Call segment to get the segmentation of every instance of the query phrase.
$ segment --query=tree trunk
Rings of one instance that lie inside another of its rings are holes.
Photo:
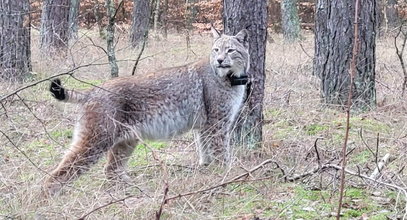
[[[195,4],[198,1],[196,0],[186,0],[185,3],[185,13],[184,11],[186,22],[185,21],[186,27],[186,29],[189,31],[191,31],[193,27],[192,25],[193,21],[194,23],[196,18],[197,12],[197,8]]]
[[[251,79],[251,84],[248,88],[248,98],[242,113],[239,117],[237,127],[235,130],[234,141],[243,146],[250,148],[258,147],[262,144],[263,104],[264,93],[265,71],[265,57],[267,33],[267,1],[261,0],[224,0],[223,20],[226,34],[234,35],[244,28],[247,28],[250,34],[250,47],[249,51],[250,55],[250,64],[249,76]]]
[[[155,4],[154,17],[153,26],[155,37],[158,38],[158,26],[159,22],[160,6],[160,0],[155,0]]]
[[[30,6],[28,0],[21,0],[17,1],[13,0],[1,0],[0,3],[0,79],[3,80],[21,81],[25,78],[30,75],[31,67],[30,35],[30,15],[29,10]]]
[[[70,0],[44,0],[41,21],[41,49],[44,51],[50,52],[50,50],[59,49],[66,47],[68,42],[69,36],[69,18]]]
[[[348,95],[349,85],[350,81],[349,70],[352,54],[354,25],[353,26],[355,5],[355,1],[327,0],[319,0],[316,6],[315,43],[314,73],[321,78],[321,94],[324,99],[325,103],[334,105],[345,106]],[[364,110],[375,106],[376,101],[375,80],[375,43],[377,27],[376,26],[376,20],[377,4],[376,0],[365,0],[360,6],[359,33],[359,43],[358,41],[359,53],[357,59],[357,73],[354,80],[352,101],[354,109]]]
[[[71,2],[69,14],[69,35],[70,39],[77,39],[78,37],[78,18],[79,12],[80,0],[71,0]]]
[[[96,22],[98,26],[99,34],[100,37],[104,39],[106,38],[105,33],[105,26],[104,26],[102,21],[103,19],[103,15],[101,11],[102,6],[103,7],[99,2],[98,0],[94,0],[93,2],[94,2],[93,12],[95,16]]]
[[[398,25],[400,21],[397,10],[397,0],[387,0],[386,2],[385,9],[386,27],[394,27]]]
[[[106,0],[106,5],[108,20],[108,24],[106,28],[106,29],[107,51],[109,64],[111,68],[111,78],[118,77],[118,70],[119,72],[118,66],[116,61],[115,52],[114,36],[115,32],[115,17],[116,13],[114,1],[110,0]]]
[[[163,38],[166,39],[167,39],[168,35],[168,20],[167,22],[168,18],[168,0],[164,0],[163,5],[163,11],[161,21],[162,21],[163,31]]]
[[[300,38],[300,27],[298,11],[297,6],[297,0],[282,0],[281,3],[281,9],[282,25],[283,35],[285,40],[290,43],[294,42]]]
[[[151,12],[150,5],[150,1],[148,0],[134,0],[133,16],[132,29],[130,39],[131,37],[131,43],[133,47],[137,47],[144,39],[144,37],[148,31],[149,26],[150,10]]]

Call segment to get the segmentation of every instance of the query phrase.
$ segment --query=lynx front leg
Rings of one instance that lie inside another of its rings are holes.
[[[213,152],[211,152],[212,147],[211,149],[210,145],[211,141],[210,142],[211,135],[207,132],[204,130],[197,132],[196,135],[197,148],[199,157],[199,165],[204,166],[209,165],[213,160],[213,156],[212,158]]]
[[[107,160],[107,164],[105,168],[105,173],[108,179],[113,180],[120,180],[125,182],[129,182],[130,181],[130,177],[126,174],[126,166],[129,159],[134,150],[137,143],[137,141],[123,141],[114,145],[113,148],[108,151]]]
[[[209,128],[211,129],[206,129],[199,132],[198,139],[199,162],[200,165],[209,165],[213,160],[221,164],[224,164],[230,161],[229,133],[226,129],[222,127],[218,128],[214,127]]]

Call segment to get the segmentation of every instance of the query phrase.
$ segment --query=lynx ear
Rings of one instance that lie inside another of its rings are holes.
[[[211,25],[211,30],[214,38],[215,40],[221,37],[221,35],[218,30],[217,30],[212,26]]]
[[[239,42],[243,44],[246,47],[248,47],[249,43],[248,41],[249,39],[249,33],[247,29],[243,29],[236,35],[235,36]]]

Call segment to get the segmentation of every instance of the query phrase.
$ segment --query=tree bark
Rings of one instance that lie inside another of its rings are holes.
[[[193,27],[192,25],[195,21],[197,13],[197,8],[195,4],[196,3],[200,0],[185,0],[185,13],[184,11],[186,22],[185,20],[185,25],[187,30],[191,31]]]
[[[78,37],[78,18],[79,12],[80,0],[71,0],[69,15],[69,35],[70,39],[77,39]]]
[[[132,29],[130,39],[131,37],[131,43],[133,47],[137,47],[144,39],[149,27],[150,15],[151,14],[150,1],[148,0],[134,0],[133,16]]]
[[[321,94],[326,104],[345,106],[348,94],[350,80],[349,69],[354,41],[353,36],[354,28],[353,21],[354,19],[355,1],[327,0],[319,0],[316,6],[315,43],[314,72],[321,80]],[[365,0],[360,6],[359,33],[359,40],[358,44],[359,52],[357,59],[357,73],[354,80],[352,102],[353,100],[353,109],[364,110],[375,106],[376,101],[375,78],[375,43],[377,27],[376,25],[377,5],[376,0]]]
[[[30,27],[31,23],[29,9],[30,11],[30,5],[28,0],[21,0],[17,1],[13,0],[1,0],[0,3],[0,80],[17,81],[21,81],[30,75],[31,67],[30,35]]]
[[[158,36],[158,26],[159,22],[160,6],[160,0],[155,0],[155,4],[154,17],[153,25],[154,33],[156,36],[157,38]]]
[[[119,10],[119,8],[115,10],[115,6],[114,1],[110,0],[106,0],[106,5],[108,20],[108,24],[106,28],[107,51],[107,52],[109,64],[111,68],[111,78],[118,77],[118,75],[119,69],[116,61],[115,52],[114,36],[115,34],[115,22],[116,10]],[[121,1],[120,6],[122,3]]]
[[[101,8],[103,7],[99,2],[98,0],[94,0],[93,3],[94,3],[93,12],[94,13],[97,25],[98,25],[99,35],[102,39],[106,39],[105,32],[105,27],[102,22],[103,18],[103,13],[102,15]]]
[[[162,19],[163,33],[163,38],[166,39],[167,39],[168,35],[168,20],[167,22],[168,18],[168,0],[164,0],[163,3],[163,11],[161,21]]]
[[[386,22],[386,31],[388,27],[393,27],[397,26],[400,22],[400,18],[398,17],[397,6],[397,0],[386,0],[385,3],[385,14]]]
[[[46,52],[50,52],[55,49],[61,49],[67,46],[68,41],[69,37],[69,18],[70,0],[45,0],[43,4],[43,8],[41,20],[41,49]]]
[[[242,28],[247,28],[250,34],[250,39],[249,41],[250,47],[249,51],[250,55],[250,65],[249,76],[251,79],[251,85],[248,86],[248,99],[238,120],[234,135],[234,140],[236,143],[249,148],[260,147],[262,142],[263,107],[265,72],[265,57],[267,33],[267,1],[261,0],[224,0],[223,20],[226,34],[232,35],[237,34]]]
[[[281,11],[282,23],[283,35],[285,40],[290,43],[294,42],[300,38],[300,27],[298,11],[297,6],[297,0],[282,0],[281,3]]]

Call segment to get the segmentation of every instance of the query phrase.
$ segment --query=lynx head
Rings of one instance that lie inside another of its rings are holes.
[[[247,76],[247,72],[249,68],[249,60],[250,62],[249,52],[248,31],[245,29],[241,30],[236,36],[221,35],[212,27],[212,32],[214,36],[214,41],[211,54],[210,59],[211,66],[214,72],[220,77],[238,77]]]

